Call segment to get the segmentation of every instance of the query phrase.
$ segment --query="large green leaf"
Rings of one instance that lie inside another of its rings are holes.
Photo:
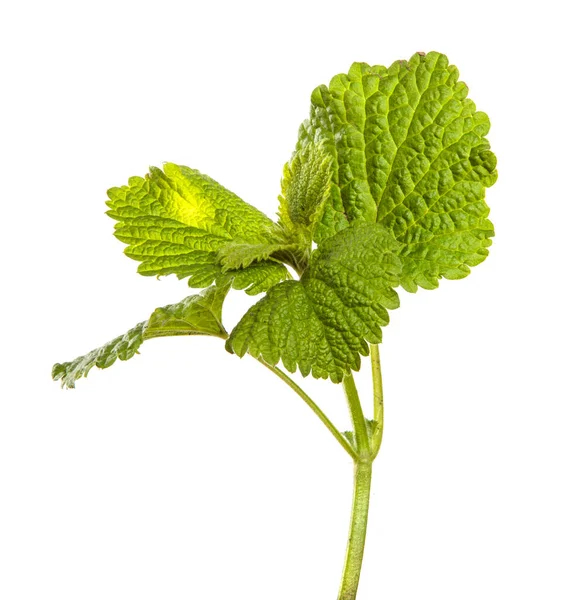
[[[426,55],[417,52],[409,61],[397,61],[390,68],[354,63],[348,73],[335,76],[328,86],[320,86],[312,93],[310,118],[301,126],[296,153],[302,153],[315,145],[324,148],[332,163],[332,182],[318,234],[319,239],[325,239],[356,221],[383,223],[400,243],[400,256],[403,261],[402,285],[409,291],[437,287],[439,278],[457,279],[468,275],[470,266],[478,265],[487,256],[493,229],[488,217],[489,210],[484,200],[485,189],[496,181],[496,160],[485,137],[490,125],[486,113],[476,111],[475,103],[467,98],[468,88],[459,78],[458,70],[442,54],[431,52]]]
[[[180,278],[188,277],[191,287],[205,287],[210,285],[226,271],[220,263],[219,253],[229,244],[261,245],[272,244],[280,228],[262,213],[210,178],[191,168],[166,163],[163,170],[153,167],[145,177],[131,177],[127,186],[109,189],[108,215],[119,222],[115,226],[115,237],[127,244],[126,255],[141,262],[138,271],[144,275],[160,275],[175,274]],[[262,272],[270,271],[270,276],[261,281],[280,281],[288,276],[287,270],[280,262],[263,260],[263,255],[253,258],[263,264]],[[259,280],[254,280],[254,273],[259,271],[253,271],[247,275],[257,293],[266,289]],[[238,275],[243,268],[235,261],[234,276]],[[226,252],[222,255],[228,260]]]
[[[313,254],[309,266],[299,281],[282,282],[271,288],[263,298],[248,311],[234,329],[227,342],[227,349],[241,357],[247,352],[275,366],[281,359],[286,369],[292,372],[298,367],[304,376],[310,373],[319,378],[329,378],[338,383],[351,369],[358,370],[360,366],[360,355],[368,355],[368,344],[381,342],[381,327],[389,322],[387,309],[395,309],[399,303],[398,296],[392,288],[399,284],[401,265],[398,255],[399,245],[385,228],[379,225],[360,223],[344,230],[320,244]]]
[[[118,359],[125,361],[133,357],[145,340],[158,337],[185,335],[208,335],[226,339],[227,333],[222,323],[222,305],[228,289],[227,285],[221,287],[213,286],[196,295],[190,296],[178,303],[155,309],[148,320],[140,323],[123,335],[119,336],[103,346],[92,351],[69,362],[55,364],[52,371],[53,380],[62,380],[62,387],[74,388],[76,380],[87,375],[94,365],[102,369],[109,367]]]

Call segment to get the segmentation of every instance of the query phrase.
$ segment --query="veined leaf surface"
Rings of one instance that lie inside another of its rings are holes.
[[[388,309],[394,309],[400,304],[397,294],[393,289],[399,282],[401,262],[397,254],[399,245],[385,228],[379,225],[361,223],[344,230],[320,244],[313,254],[308,268],[299,281],[282,282],[271,288],[263,298],[248,311],[234,329],[227,341],[227,349],[241,357],[247,352],[275,366],[280,360],[288,371],[295,372],[297,365],[304,376],[310,373],[317,378],[330,378],[334,382],[339,382],[347,372],[360,369],[360,355],[368,355],[368,344],[381,342],[381,327],[389,322]]]
[[[52,371],[53,380],[61,380],[63,387],[74,388],[76,380],[87,375],[94,366],[103,369],[110,367],[118,359],[124,361],[133,357],[145,340],[157,337],[185,335],[206,335],[227,338],[227,333],[222,324],[222,304],[230,286],[221,287],[213,286],[199,294],[190,296],[178,303],[155,309],[149,319],[138,324],[133,328],[104,345],[69,362],[55,364]]]
[[[224,273],[218,254],[226,246],[236,242],[253,246],[273,243],[279,228],[268,217],[210,178],[191,168],[166,163],[163,171],[153,166],[145,177],[131,177],[127,186],[109,189],[108,215],[118,221],[115,227],[115,236],[127,245],[124,254],[140,262],[138,272],[144,275],[161,275],[174,274],[181,278],[189,277],[191,287],[208,287]],[[261,280],[254,280],[254,271],[247,275],[255,292],[266,291],[261,282],[279,281],[288,277],[287,269],[276,260],[264,261],[260,258],[264,271],[270,271],[270,276]],[[243,268],[236,266],[234,276]]]
[[[325,206],[331,193],[332,160],[324,145],[312,143],[307,145],[296,152],[289,163],[284,166],[284,175],[282,181],[282,190],[279,199],[279,221],[289,238],[294,240],[311,248],[311,240],[320,241],[326,236],[316,234],[321,229],[323,230],[330,225],[321,221],[325,213]]]
[[[335,76],[328,86],[320,86],[312,93],[310,118],[301,126],[296,154],[316,145],[324,148],[332,163],[331,187],[317,236],[323,239],[357,221],[383,223],[400,243],[400,256],[403,262],[401,283],[408,291],[416,291],[419,286],[430,289],[437,287],[439,278],[457,279],[465,276],[487,256],[494,230],[488,218],[489,210],[484,200],[486,188],[496,182],[496,159],[486,138],[490,125],[487,114],[477,111],[474,102],[468,98],[468,87],[460,81],[457,68],[449,64],[447,57],[436,52],[425,54],[417,53],[408,61],[397,61],[389,68],[354,62],[348,73]]]

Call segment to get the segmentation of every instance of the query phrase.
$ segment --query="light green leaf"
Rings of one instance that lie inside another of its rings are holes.
[[[156,309],[148,320],[140,323],[121,336],[114,339],[107,344],[69,362],[55,364],[52,370],[53,380],[62,380],[62,387],[74,388],[76,380],[87,375],[94,366],[103,369],[112,365],[118,359],[125,361],[133,357],[145,340],[157,337],[185,335],[209,335],[225,339],[228,335],[222,324],[222,304],[229,288],[226,284],[222,287],[213,286],[196,295],[189,296],[179,303]]]
[[[284,176],[282,180],[282,190],[279,200],[280,204],[278,213],[280,219],[280,223],[290,238],[297,240],[311,247],[311,242],[324,214],[325,204],[329,200],[331,187],[332,167],[332,157],[322,144],[308,144],[297,151],[289,162],[284,167]]]
[[[320,244],[313,254],[308,268],[299,281],[282,282],[271,288],[264,297],[247,312],[232,332],[227,342],[227,349],[241,357],[247,352],[256,357],[260,356],[271,365],[275,365],[281,360],[287,370],[294,372],[297,366],[305,377],[310,372],[317,378],[330,378],[335,382],[341,381],[345,373],[360,368],[360,355],[368,355],[368,344],[381,342],[381,327],[389,322],[387,309],[395,309],[399,304],[398,296],[392,288],[400,283],[401,262],[397,255],[400,246],[382,226],[361,224],[344,230]]]
[[[277,242],[260,244],[253,244],[237,242],[231,242],[219,250],[218,256],[223,272],[249,267],[253,263],[266,261],[275,255],[284,252],[294,252],[298,249],[297,245]]]
[[[220,284],[226,279],[231,279],[233,288],[237,290],[243,290],[249,295],[255,295],[267,291],[273,286],[279,282],[290,278],[290,273],[282,264],[275,262],[260,262],[251,264],[248,268],[235,271],[231,271],[226,274],[224,278],[219,279]]]
[[[62,387],[74,388],[76,380],[82,377],[86,377],[94,365],[102,369],[110,367],[118,358],[124,361],[133,357],[138,351],[138,349],[143,342],[143,332],[147,322],[141,322],[121,336],[119,336],[103,346],[92,351],[69,362],[61,363],[57,363],[53,366],[52,375],[53,380],[62,380]]]
[[[221,287],[213,286],[196,295],[190,296],[178,303],[155,309],[147,322],[143,335],[144,340],[156,337],[184,335],[209,335],[223,338],[227,337],[227,333],[222,323],[222,307],[229,287],[225,285]]]
[[[205,287],[212,284],[224,272],[217,256],[226,246],[235,242],[251,245],[272,244],[280,228],[261,212],[245,202],[210,178],[193,169],[166,163],[163,171],[153,166],[144,178],[132,177],[127,186],[108,190],[110,209],[107,214],[118,221],[115,227],[115,236],[128,245],[124,253],[141,263],[137,271],[144,275],[160,275],[175,274],[180,278],[189,277],[189,284],[193,287]],[[272,278],[277,273],[283,276],[285,269],[272,269]]]
[[[439,278],[457,279],[465,276],[487,256],[493,229],[488,217],[489,210],[484,200],[485,189],[496,181],[496,160],[485,137],[490,126],[487,114],[477,111],[474,103],[467,98],[468,88],[459,78],[459,73],[442,54],[431,52],[426,55],[417,53],[408,61],[397,61],[390,68],[354,63],[348,73],[335,76],[328,86],[320,86],[312,93],[310,118],[301,126],[296,153],[319,143],[331,157],[333,170],[330,194],[322,221],[326,226],[323,238],[355,221],[383,223],[400,243],[400,256],[403,261],[402,285],[409,291],[437,287]]]

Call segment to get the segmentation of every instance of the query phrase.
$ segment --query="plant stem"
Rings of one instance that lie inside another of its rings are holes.
[[[379,451],[381,445],[383,432],[383,385],[379,349],[378,345],[371,344],[370,349],[371,365],[372,369],[373,389],[374,421],[376,422],[376,427],[371,442],[372,458],[375,458]]]
[[[383,410],[383,387],[379,349],[378,344],[370,344],[370,353],[372,370],[373,386],[374,412],[374,420],[379,421]]]
[[[368,429],[353,376],[349,373],[343,378],[343,385],[353,426],[355,449],[350,444],[307,393],[279,368],[271,365],[259,356],[258,361],[275,374],[298,394],[314,412],[352,458],[354,462],[354,483],[352,507],[348,541],[345,561],[338,600],[356,600],[358,586],[363,559],[368,517],[372,472],[372,463],[377,453],[374,436],[369,441]],[[378,351],[371,346],[371,352],[374,393],[374,415],[381,432],[382,422],[382,384]]]
[[[357,592],[363,558],[368,516],[372,469],[372,459],[355,461],[354,472],[354,486],[350,527],[346,556],[338,600],[355,600]]]
[[[357,389],[352,374],[348,373],[343,380],[343,386],[348,404],[354,431],[354,435],[358,457],[363,458],[368,458],[370,446],[369,448],[368,432],[365,418],[362,409]]]
[[[372,463],[378,452],[381,438],[382,422],[382,381],[380,369],[380,363],[377,346],[371,346],[371,354],[374,396],[374,416],[376,423],[376,428],[371,440],[369,440],[369,429],[363,412],[358,393],[352,374],[347,375],[343,380],[343,385],[352,420],[356,445],[357,457],[354,461],[354,485],[350,527],[344,567],[338,600],[355,600],[357,592],[363,558],[366,535],[371,485]]]
[[[355,460],[357,459],[357,454],[345,437],[339,432],[335,426],[319,407],[307,394],[300,386],[296,384],[293,380],[277,367],[273,366],[266,362],[263,358],[259,357],[257,360],[275,374],[297,393],[306,403],[310,407],[349,455]]]

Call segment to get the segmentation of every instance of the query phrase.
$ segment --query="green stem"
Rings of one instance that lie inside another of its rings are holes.
[[[370,349],[371,365],[372,369],[373,389],[374,421],[376,422],[376,427],[371,442],[372,458],[375,458],[379,451],[381,445],[383,432],[383,385],[379,350],[379,346],[371,344]]]
[[[374,420],[378,421],[383,410],[383,387],[379,349],[378,345],[370,344],[370,353],[372,370],[373,386],[374,410]]]
[[[343,386],[348,404],[354,431],[354,435],[358,457],[364,459],[368,457],[370,448],[369,446],[368,433],[366,422],[362,409],[357,389],[352,374],[348,373],[343,380]]]
[[[343,378],[343,385],[353,426],[355,444],[356,448],[352,447],[318,406],[293,380],[277,367],[271,365],[260,357],[258,361],[275,374],[298,394],[315,413],[341,445],[354,460],[354,486],[351,517],[347,550],[338,600],[356,600],[358,586],[363,559],[368,517],[372,472],[372,463],[376,455],[374,439],[369,440],[368,429],[353,376],[350,373]],[[382,400],[381,379],[379,358],[376,347],[371,354],[374,391],[375,420],[382,426],[381,409]]]
[[[354,486],[351,519],[346,556],[338,600],[355,600],[357,592],[363,558],[368,516],[372,469],[372,460],[367,460],[355,461],[354,472]]]
[[[266,362],[263,358],[259,357],[257,360],[275,374],[298,394],[319,418],[348,454],[356,461],[357,455],[355,451],[344,436],[339,432],[335,426],[319,407],[307,394],[300,386],[296,384],[293,380],[277,367],[273,366]]]

